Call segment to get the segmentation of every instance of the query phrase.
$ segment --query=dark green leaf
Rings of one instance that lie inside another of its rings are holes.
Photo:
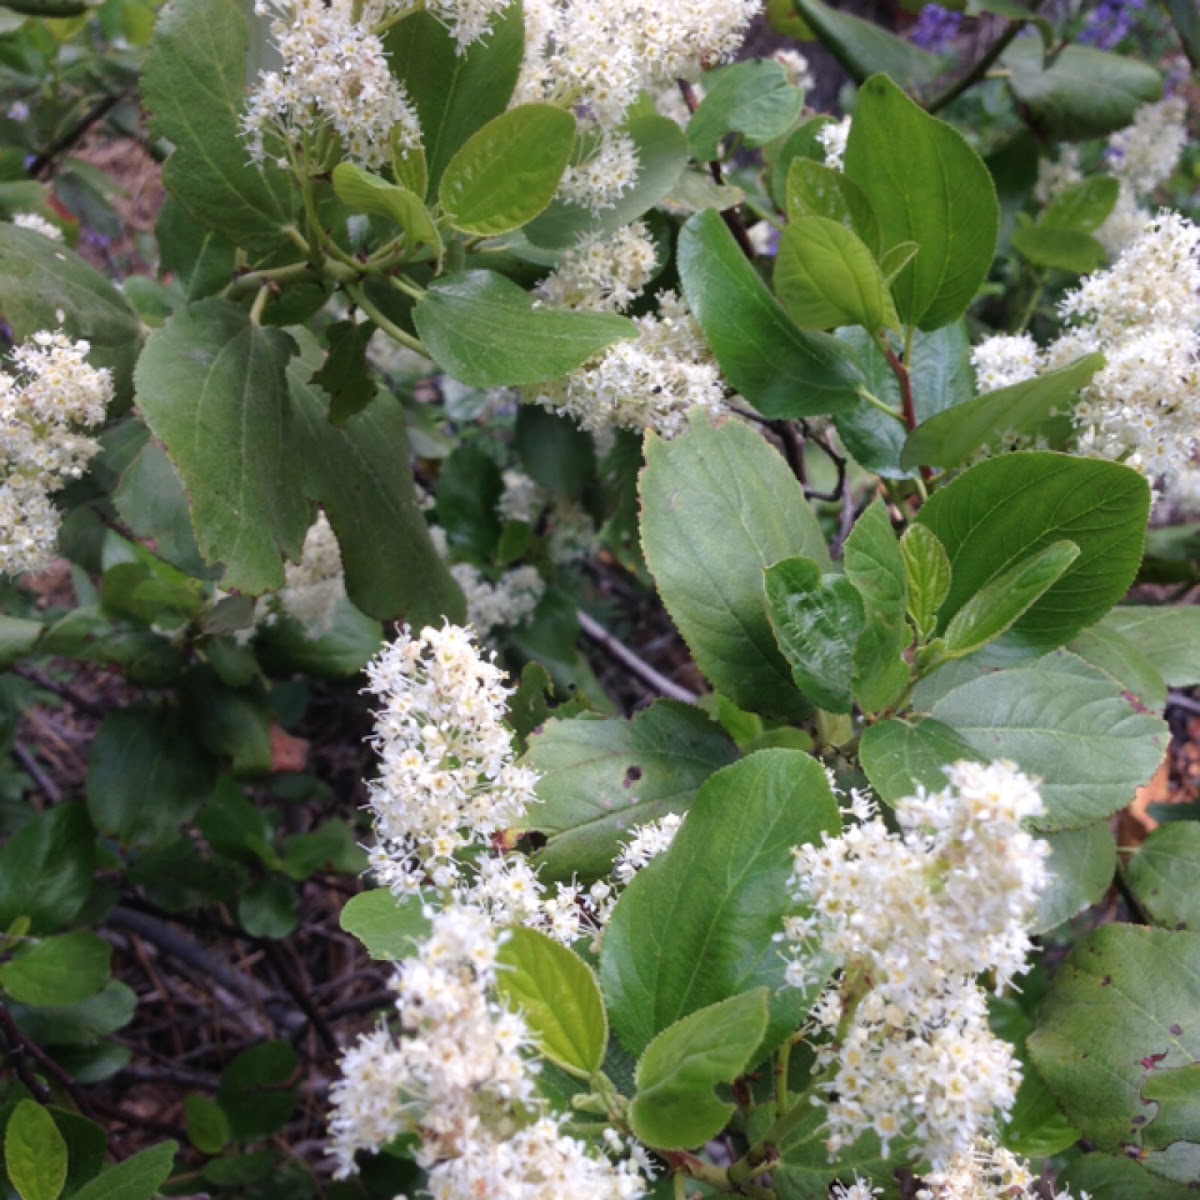
[[[988,274],[996,248],[999,212],[995,189],[986,166],[957,130],[924,112],[885,76],[874,76],[861,87],[845,154],[845,173],[862,188],[879,220],[884,250],[909,241],[920,247],[916,257],[896,278],[892,290],[901,319],[928,332],[953,322],[963,314]]]
[[[375,888],[353,896],[342,909],[339,926],[360,940],[374,959],[399,960],[411,954],[417,941],[428,934],[429,923],[418,900],[399,901],[387,888]]]
[[[789,662],[796,685],[814,704],[828,711],[846,713],[852,711],[853,652],[865,625],[863,600],[852,582],[843,575],[822,574],[819,566],[808,558],[794,557],[778,562],[765,570],[764,581],[768,612],[778,645]]]
[[[31,1100],[22,1100],[9,1118],[4,1137],[4,1166],[12,1185],[22,1200],[56,1200],[61,1193],[67,1176],[68,1153],[66,1144],[48,1110]]]
[[[739,134],[745,146],[756,147],[787,133],[801,113],[804,105],[804,93],[791,85],[786,69],[776,61],[750,59],[718,70],[705,77],[704,96],[688,123],[687,131],[690,154],[699,163],[715,159],[722,139],[729,134]]]
[[[37,620],[0,615],[0,668],[7,670],[15,661],[33,648],[37,643],[46,627],[42,622]]]
[[[174,1141],[167,1141],[142,1151],[101,1173],[74,1193],[72,1200],[149,1200],[158,1194],[159,1188],[172,1171],[177,1145]]]
[[[872,788],[885,803],[893,805],[900,799],[915,795],[919,784],[929,791],[941,791],[946,785],[945,768],[961,760],[980,760],[982,756],[955,731],[939,721],[919,715],[903,719],[890,719],[865,728],[860,740],[860,762]]]
[[[533,297],[506,278],[491,271],[472,270],[435,282],[413,311],[413,321],[424,344],[437,365],[463,383],[480,388],[537,383],[556,379],[574,370],[614,342],[635,337],[637,328],[628,319],[611,314],[561,311],[535,306]]]
[[[477,446],[465,445],[455,450],[444,462],[438,478],[436,515],[438,524],[445,530],[448,544],[455,550],[477,560],[490,561],[495,554],[501,528],[497,507],[503,488],[500,471],[494,460]]]
[[[1158,924],[1170,929],[1190,929],[1200,932],[1200,899],[1195,884],[1200,875],[1200,821],[1179,821],[1170,823],[1152,831],[1138,852],[1131,857],[1126,868],[1129,884],[1142,906]]]
[[[518,409],[514,441],[516,451],[526,472],[537,482],[550,489],[571,496],[578,496],[591,480],[595,472],[595,454],[592,438],[572,421],[537,405],[523,404]]]
[[[40,1007],[57,1007],[77,1004],[99,992],[108,981],[111,946],[88,930],[75,930],[33,942],[18,949],[12,959],[0,966],[0,988],[17,1002]]]
[[[237,250],[233,243],[212,231],[197,228],[195,220],[174,197],[166,196],[154,227],[159,249],[159,272],[162,277],[171,277],[182,289],[185,301],[191,302],[219,292],[234,276]]]
[[[1097,903],[1111,884],[1117,863],[1116,848],[1108,820],[1102,820],[1087,826],[1043,835],[1051,850],[1048,866],[1050,878],[1047,888],[1039,895],[1035,913],[1030,925],[1031,933],[1048,932],[1091,905]]]
[[[765,1054],[797,1027],[816,993],[783,985],[786,962],[775,939],[785,911],[791,911],[787,883],[792,867],[791,848],[838,829],[837,806],[818,760],[800,750],[762,750],[717,773],[702,787],[668,851],[636,875],[618,901],[601,945],[600,978],[614,1032],[628,1051],[640,1054],[656,1035],[684,1016],[760,985],[771,989],[769,1026],[762,1030]]]
[[[639,1061],[636,1075],[637,1089],[628,1113],[633,1133],[645,1144],[660,1149],[683,1149],[698,1146],[721,1131],[735,1106],[717,1099],[713,1090],[718,1084],[729,1083],[751,1064],[751,1058],[763,1035],[767,1022],[767,988],[757,988],[700,1010],[670,1026],[655,1038]]]
[[[686,299],[729,383],[767,417],[790,418],[837,412],[860,402],[857,395],[858,377],[848,352],[827,335],[802,331],[794,326],[737,245],[717,211],[706,210],[690,218],[679,236],[678,267]]]
[[[28,1037],[39,1044],[47,1046],[78,1046],[92,1043],[125,1026],[133,1019],[137,1004],[137,996],[128,986],[115,980],[111,980],[100,992],[75,1004],[51,1009],[30,1008],[10,1004],[14,1018]]]
[[[541,774],[537,794],[541,803],[532,807],[523,825],[548,837],[548,843],[538,856],[544,879],[569,879],[574,873],[587,882],[608,874],[621,845],[628,841],[633,828],[685,810],[704,780],[737,757],[733,745],[700,710],[674,701],[660,700],[631,719],[553,719],[530,737],[527,763]]]
[[[1193,68],[1200,68],[1200,14],[1190,0],[1166,0],[1166,5],[1179,36],[1185,53]]]
[[[324,364],[312,377],[312,383],[323,389],[330,398],[330,420],[335,426],[342,427],[348,418],[362,411],[371,401],[378,390],[377,383],[368,366],[364,355],[375,327],[369,322],[359,323],[348,320],[336,322],[327,330],[329,351]]]
[[[7,928],[19,917],[29,917],[31,932],[37,934],[56,930],[72,919],[79,911],[91,890],[94,855],[94,832],[81,803],[65,803],[33,816],[0,849],[0,928]]]
[[[264,669],[279,670],[283,673],[301,672],[324,678],[344,678],[356,674],[379,650],[385,638],[381,623],[365,616],[344,598],[335,608],[332,628],[313,638],[294,620],[281,615],[268,627],[257,632],[256,649],[264,658]]]
[[[294,1084],[298,1065],[296,1054],[290,1043],[272,1040],[239,1053],[222,1074],[215,1098],[227,1116],[234,1140],[243,1143],[261,1141],[283,1127],[290,1118],[296,1104],[297,1094]]]
[[[650,434],[646,446],[647,465],[640,478],[643,550],[665,606],[708,680],[737,704],[751,711],[796,718],[807,711],[777,646],[763,599],[762,569],[797,554],[812,559],[822,570],[830,565],[822,533],[801,488],[779,454],[748,425],[732,422],[714,428],[702,414],[692,415],[688,431],[668,442]]]
[[[1187,1184],[1171,1182],[1156,1175],[1138,1162],[1122,1154],[1088,1153],[1070,1164],[1058,1183],[1069,1189],[1074,1197],[1086,1193],[1091,1200],[1194,1200],[1195,1189]]]
[[[298,925],[299,902],[295,887],[287,880],[278,876],[271,876],[252,885],[239,896],[237,907],[238,924],[251,936],[276,939],[288,937]]]

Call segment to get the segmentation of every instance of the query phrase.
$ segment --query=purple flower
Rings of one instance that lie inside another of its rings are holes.
[[[1145,6],[1145,0],[1099,0],[1095,8],[1088,14],[1084,27],[1079,36],[1079,42],[1103,50],[1110,50],[1126,38],[1132,30],[1137,16]]]
[[[935,3],[930,3],[923,8],[918,19],[909,33],[909,38],[912,43],[933,53],[943,53],[949,48],[957,34],[963,14],[946,9]]]

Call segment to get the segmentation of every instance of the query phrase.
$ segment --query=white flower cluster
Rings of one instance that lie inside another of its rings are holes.
[[[1036,377],[1041,367],[1041,350],[1028,332],[1015,335],[994,335],[985,339],[971,350],[971,360],[979,392],[989,392],[1030,380]]]
[[[546,1110],[535,1089],[536,1066],[522,1054],[532,1043],[524,1018],[489,999],[496,980],[498,944],[502,938],[482,913],[453,905],[432,917],[431,933],[398,968],[393,982],[403,1038],[394,1040],[384,1029],[365,1036],[342,1057],[342,1078],[332,1086],[331,1148],[340,1178],[351,1174],[358,1150],[378,1150],[401,1132],[418,1132],[421,1144],[415,1159],[427,1172],[429,1194],[437,1200],[538,1200],[546,1196],[583,1195],[592,1200],[631,1200],[644,1194],[645,1180],[634,1157],[615,1164],[562,1131],[560,1119]]]
[[[597,145],[586,161],[569,170],[559,195],[596,211],[611,206],[636,180],[638,161],[633,143],[622,131],[629,110],[645,89],[653,93],[680,78],[695,79],[702,65],[710,65],[734,54],[751,19],[761,7],[761,0],[695,0],[683,6],[670,0],[525,0],[526,52],[514,104],[540,100],[572,105],[585,128],[595,132]]]
[[[18,212],[13,215],[12,220],[13,225],[39,234],[51,240],[62,242],[64,238],[61,228],[38,214],[31,212]]]
[[[533,479],[520,471],[511,469],[503,472],[502,477],[503,491],[496,505],[497,514],[505,521],[517,521],[533,525],[542,511],[547,499],[545,489]]]
[[[598,431],[606,428],[651,429],[668,439],[683,430],[687,409],[698,405],[714,415],[724,410],[724,392],[720,372],[686,303],[673,292],[668,291],[658,294],[659,313],[634,318],[639,337],[613,344],[599,359],[561,380],[537,389],[530,397],[544,406],[571,416],[586,430]]]
[[[537,295],[548,304],[561,308],[619,313],[625,311],[637,298],[658,270],[656,246],[645,223],[638,219],[610,236],[595,234],[587,235],[563,255],[555,269],[537,288]]]
[[[470,45],[485,38],[491,33],[494,21],[510,4],[513,0],[425,0],[424,8],[446,27],[455,39],[460,55]]]
[[[288,166],[288,155],[329,128],[340,140],[343,153],[371,168],[387,163],[393,150],[401,154],[422,143],[418,119],[398,80],[392,75],[381,39],[371,30],[371,4],[356,20],[354,0],[256,0],[255,14],[271,17],[270,29],[282,60],[282,70],[263,73],[248,100],[241,122],[253,162],[262,165],[269,152],[281,166]]]
[[[450,569],[451,574],[462,590],[466,599],[468,620],[482,638],[487,638],[496,628],[516,626],[533,614],[545,591],[545,583],[535,567],[527,565],[505,571],[495,583],[490,583],[476,567],[466,562],[453,565]]]
[[[825,124],[818,132],[817,136],[825,152],[825,165],[839,171],[844,169],[844,156],[852,121],[851,116],[845,116],[838,122]]]
[[[785,921],[785,936],[796,947],[788,978],[801,986],[812,982],[810,963],[829,955],[840,972],[840,983],[825,993],[813,1011],[814,1026],[829,1037],[818,1047],[815,1071],[828,1074],[827,1149],[832,1156],[872,1129],[886,1152],[891,1140],[912,1138],[936,1167],[973,1145],[998,1113],[1010,1112],[1021,1073],[1009,1046],[988,1029],[986,999],[974,979],[988,971],[1000,991],[1023,969],[1030,946],[1026,928],[1037,895],[1045,887],[1047,846],[1021,829],[1021,822],[1043,811],[1036,785],[1009,763],[981,764],[963,761],[947,769],[948,788],[899,801],[894,812],[900,833],[891,833],[877,814],[839,835],[794,850],[796,899],[811,911]]]
[[[0,574],[13,575],[45,569],[53,555],[62,518],[49,497],[72,479],[79,478],[100,447],[95,439],[74,431],[76,426],[93,427],[102,423],[114,393],[110,371],[91,367],[86,358],[90,345],[84,340],[72,342],[60,332],[39,331],[13,351],[9,370],[0,370]]]
[[[668,850],[683,823],[683,815],[668,813],[659,820],[635,827],[631,840],[623,846],[613,865],[612,877],[620,885],[627,885],[633,877],[651,861]]]
[[[337,608],[346,595],[343,567],[337,538],[324,512],[320,513],[306,535],[300,562],[285,564],[285,584],[276,597],[283,610],[301,625],[309,637],[318,637],[332,629]]]
[[[1034,1200],[1046,1194],[1037,1188],[1037,1182],[1024,1161],[992,1140],[985,1137],[971,1147],[957,1153],[941,1168],[924,1176],[921,1189],[916,1192],[917,1200]],[[1068,1191],[1054,1192],[1050,1200],[1073,1200]],[[1088,1193],[1081,1193],[1078,1200],[1088,1200]]]

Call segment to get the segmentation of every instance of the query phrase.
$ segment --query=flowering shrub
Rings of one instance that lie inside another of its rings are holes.
[[[1194,590],[1200,283],[1187,72],[1200,50],[1188,5],[918,4],[890,30],[815,0],[426,0],[167,0],[157,12],[135,0],[11,0],[0,12],[0,196],[1,664],[0,879],[0,1115],[6,1187],[22,1200],[177,1195],[482,1198],[743,1196],[754,1200],[1181,1199],[1195,1189],[1200,1023],[1196,804],[1144,821],[1129,806],[1156,773],[1200,682],[1200,619],[1178,600]],[[99,126],[158,157],[165,195],[151,231],[121,247],[115,193],[89,158]],[[821,42],[845,77],[836,113],[813,104],[828,76],[791,43]],[[73,713],[74,772],[40,741],[52,702]],[[767,21],[784,45],[757,59],[740,51]]]

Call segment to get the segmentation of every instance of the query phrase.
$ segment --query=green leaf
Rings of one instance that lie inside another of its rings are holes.
[[[885,76],[874,76],[861,87],[845,154],[846,175],[860,186],[878,217],[884,250],[907,241],[920,246],[915,259],[899,273],[891,288],[902,320],[929,332],[954,321],[965,312],[990,271],[997,241],[999,210],[994,184],[984,163],[956,129],[924,112]]]
[[[86,339],[91,347],[87,360],[94,366],[111,368],[118,402],[126,404],[131,393],[132,371],[141,346],[141,324],[126,300],[109,280],[60,243],[14,225],[0,222],[0,276],[3,280],[3,297],[0,313],[16,341],[23,341],[37,331],[61,328],[72,339]]]
[[[10,961],[0,965],[0,987],[17,1002],[40,1007],[56,1007],[76,1004],[99,992],[108,981],[111,946],[88,930],[75,930],[36,941],[20,948]]]
[[[324,364],[311,377],[311,383],[321,388],[330,398],[330,422],[339,428],[344,427],[346,420],[360,412],[368,405],[378,392],[376,379],[366,359],[367,347],[375,331],[374,323],[346,320],[332,323],[326,332],[329,348]]]
[[[1131,857],[1126,869],[1129,885],[1143,907],[1158,924],[1170,929],[1190,929],[1200,932],[1200,899],[1195,884],[1200,868],[1200,821],[1179,821],[1167,824],[1152,831],[1138,852]]]
[[[837,806],[818,760],[800,750],[772,749],[757,752],[717,773],[701,788],[669,850],[637,874],[620,897],[601,944],[600,978],[614,1032],[628,1051],[640,1054],[659,1033],[686,1015],[760,985],[770,989],[769,1021],[760,1032],[765,1054],[797,1027],[819,988],[805,990],[784,986],[786,962],[775,939],[785,913],[793,910],[788,895],[792,846],[821,840],[821,833],[838,829]]]
[[[491,33],[460,52],[452,33],[430,12],[414,12],[394,24],[383,37],[393,73],[400,79],[419,117],[429,188],[437,186],[446,167],[458,150],[475,132],[506,110],[519,74],[524,48],[525,24],[522,4],[514,0],[491,23]]]
[[[1102,622],[1079,633],[1065,648],[1115,679],[1150,711],[1162,713],[1167,703],[1167,687],[1161,675],[1148,658],[1129,640]]]
[[[253,884],[239,895],[237,906],[238,923],[250,936],[274,939],[285,938],[296,930],[299,914],[299,900],[294,885],[279,876],[270,876]]]
[[[230,1140],[231,1134],[228,1120],[219,1105],[206,1097],[196,1094],[185,1096],[184,1108],[188,1140],[200,1152],[209,1155],[219,1154]]]
[[[1135,790],[1151,779],[1165,752],[1169,733],[1161,719],[1135,709],[1117,682],[1065,651],[1058,651],[1025,665],[984,675],[953,689],[934,704],[932,715],[955,730],[984,757],[1014,761],[1026,774],[1039,777],[1047,814],[1035,823],[1043,830],[1077,829],[1113,814],[1132,801]]]
[[[884,328],[899,329],[899,320],[888,287],[868,247],[852,231],[836,221],[820,216],[795,216],[781,236],[774,269],[774,289],[789,316],[802,328],[822,329],[858,324],[875,333]]]
[[[143,1151],[104,1171],[74,1193],[72,1200],[152,1200],[173,1169],[177,1142],[167,1141]]]
[[[735,1106],[717,1099],[713,1090],[718,1084],[729,1083],[751,1065],[751,1058],[767,1026],[767,988],[757,988],[695,1012],[662,1031],[650,1044],[639,1061],[636,1076],[637,1090],[629,1110],[630,1127],[639,1140],[656,1149],[683,1149],[698,1146],[722,1130]]]
[[[1082,141],[1107,135],[1130,124],[1139,105],[1157,100],[1163,91],[1160,73],[1147,63],[1079,45],[1066,45],[1046,70],[1042,44],[1033,39],[1019,39],[1008,48],[1002,61],[1009,69],[1008,84],[1025,120],[1038,135],[1048,141]]]
[[[569,496],[578,496],[594,477],[596,458],[592,438],[571,420],[534,404],[522,404],[518,409],[514,434],[514,447],[524,469],[538,484]]]
[[[372,958],[388,961],[403,959],[411,954],[417,941],[428,934],[429,922],[422,910],[422,905],[416,900],[400,901],[387,888],[376,888],[354,895],[343,907],[339,921],[341,928],[361,941]]]
[[[907,587],[907,612],[922,639],[930,637],[937,626],[937,617],[950,591],[952,577],[950,560],[940,539],[925,526],[915,524],[906,529],[899,541],[899,547],[904,564]]]
[[[1087,354],[1067,366],[1050,371],[1030,380],[985,393],[936,414],[920,424],[907,438],[900,458],[901,466],[911,469],[921,464],[951,469],[960,465],[979,449],[1016,436],[1032,434],[1056,413],[1069,411],[1081,390],[1105,363],[1102,354]]]
[[[521,227],[545,210],[551,201],[571,157],[575,139],[575,120],[567,110],[548,104],[522,104],[491,120],[468,139],[447,165],[439,186],[439,201],[451,224],[460,231],[479,236],[495,236]]]
[[[1156,1175],[1138,1162],[1124,1155],[1110,1155],[1092,1152],[1087,1154],[1071,1163],[1056,1183],[1068,1188],[1074,1197],[1087,1193],[1090,1200],[1194,1200],[1195,1190],[1190,1185],[1168,1181]]]
[[[127,844],[154,845],[174,835],[180,824],[194,816],[216,783],[216,764],[203,750],[178,712],[129,707],[106,714],[89,752],[86,788],[89,814],[97,830]]]
[[[1200,608],[1161,606],[1149,607],[1118,606],[1101,619],[1101,627],[1112,630],[1128,640],[1151,664],[1169,687],[1186,687],[1200,683]]]
[[[10,1181],[22,1200],[57,1200],[66,1181],[68,1157],[67,1145],[48,1110],[31,1100],[21,1100],[9,1118],[4,1137],[4,1164]]]
[[[1178,34],[1185,53],[1194,69],[1200,64],[1200,14],[1189,0],[1166,0],[1166,6]]]
[[[44,1046],[81,1046],[93,1043],[127,1025],[133,1018],[137,1005],[137,996],[127,985],[111,979],[100,992],[75,1004],[50,1009],[30,1008],[10,1004],[14,1018],[30,1039]]]
[[[281,229],[290,222],[295,202],[287,175],[271,166],[260,170],[250,164],[239,122],[245,93],[245,65],[248,35],[246,12],[236,0],[172,0],[159,12],[142,74],[142,98],[151,115],[152,136],[167,139],[174,148],[163,169],[164,186],[203,227],[219,233],[235,245],[250,248],[270,248],[282,240]]]
[[[598,1070],[603,1062],[608,1039],[607,1016],[594,972],[583,960],[567,948],[531,928],[510,929],[497,954],[497,992],[510,1008],[522,1012],[539,1053],[568,1072],[586,1077]]]
[[[636,337],[636,328],[629,319],[611,314],[560,311],[535,306],[533,297],[508,279],[492,271],[472,270],[436,281],[413,310],[413,322],[430,355],[441,368],[465,384],[479,388],[532,384],[560,378],[594,357],[613,342]]]
[[[253,326],[241,307],[213,297],[182,310],[149,338],[136,372],[137,403],[153,434],[163,442],[189,493],[198,545],[206,561],[225,563],[222,586],[255,594],[283,586],[282,556],[298,559],[311,518],[311,507],[304,494],[301,445],[289,409],[286,369],[296,347],[283,331]]]
[[[835,1162],[831,1164],[825,1145],[825,1110],[823,1105],[808,1104],[806,1097],[795,1096],[792,1105],[801,1107],[778,1146],[779,1162],[771,1176],[771,1187],[778,1200],[822,1200],[829,1195],[831,1179],[837,1178],[849,1188],[857,1179],[885,1180],[891,1178],[899,1153],[894,1146],[886,1156],[882,1151],[878,1138],[869,1130],[857,1138],[852,1145],[839,1148]]]
[[[185,301],[191,302],[219,292],[233,279],[236,263],[237,247],[227,239],[209,230],[199,229],[190,213],[173,196],[166,196],[154,228],[159,250],[159,275],[164,278],[169,274],[181,288]]]
[[[946,785],[945,767],[962,760],[980,761],[983,757],[963,738],[947,725],[931,718],[916,715],[903,719],[893,718],[865,728],[861,735],[859,755],[861,765],[873,789],[886,804],[893,805],[900,799],[915,796],[918,784],[930,791],[941,791]]]
[[[0,615],[0,668],[7,670],[18,659],[24,655],[36,645],[46,627],[41,621],[4,615]]]
[[[999,637],[1005,632],[1058,581],[1079,555],[1079,547],[1073,542],[1061,540],[1047,546],[990,581],[961,607],[946,627],[941,655],[948,657],[964,657]]]
[[[431,247],[440,261],[442,250],[442,242],[436,226],[420,196],[405,187],[390,183],[353,163],[341,162],[332,171],[332,181],[335,193],[341,202],[355,212],[380,215],[392,219],[405,233],[407,251],[421,245]]]
[[[1120,188],[1118,180],[1111,176],[1095,176],[1066,187],[1052,198],[1039,219],[1039,226],[1046,229],[1071,230],[1087,234],[1095,232],[1110,215],[1117,201]]]
[[[313,638],[294,620],[281,615],[269,627],[256,631],[256,652],[263,656],[263,669],[288,675],[297,672],[315,675],[321,678],[340,679],[354,675],[377,653],[385,638],[381,623],[365,616],[344,598],[336,607],[331,629]]]
[[[881,237],[878,220],[862,189],[842,172],[802,156],[791,160],[786,179],[786,211],[790,221],[802,216],[823,217],[837,222],[856,233],[872,254],[878,253],[881,247]]]
[[[849,354],[829,336],[796,329],[744,255],[718,213],[708,209],[690,218],[680,233],[677,253],[679,273],[687,302],[729,383],[764,415],[775,418],[793,418],[841,411],[858,403],[858,378]]]
[[[76,916],[87,898],[92,886],[95,836],[82,803],[65,803],[31,817],[0,849],[0,928],[7,928],[20,916],[30,920],[30,932],[37,934],[56,930]]]
[[[907,90],[913,90],[932,83],[944,70],[939,57],[917,47],[873,23],[843,12],[818,0],[793,0],[793,9],[810,27],[817,37],[855,82],[860,84],[878,72],[884,72]]]
[[[736,758],[734,746],[699,709],[673,701],[659,700],[630,719],[551,719],[541,731],[531,734],[526,762],[541,775],[537,788],[539,803],[531,808],[521,827],[539,832],[549,840],[537,856],[543,879],[568,880],[574,874],[588,882],[607,875],[622,844],[628,841],[634,828],[686,810],[698,788],[711,774]]]
[[[1016,623],[1001,643],[1028,652],[1045,652],[1065,643],[1082,629],[1097,621],[1123,596],[1135,577],[1140,560],[1149,503],[1149,487],[1139,473],[1118,464],[1043,452],[1016,452],[978,464],[938,491],[921,510],[916,519],[940,538],[950,559],[953,583],[938,620],[943,631],[969,598],[1019,560],[1060,539],[1076,542],[1081,552],[1071,567]]]
[[[1101,820],[1086,827],[1042,835],[1051,848],[1048,864],[1050,879],[1045,890],[1039,895],[1035,913],[1030,925],[1030,932],[1038,934],[1050,931],[1091,905],[1098,902],[1111,884],[1117,864],[1116,848],[1108,820]]]
[[[223,1073],[215,1097],[227,1116],[233,1138],[240,1143],[257,1142],[269,1137],[284,1126],[291,1117],[297,1098],[295,1083],[298,1073],[298,1061],[294,1048],[286,1041],[273,1041],[260,1044],[238,1054]]]
[[[1102,244],[1090,234],[1074,230],[1028,226],[1014,230],[1010,243],[1028,262],[1038,267],[1062,270],[1081,275],[1093,272],[1106,261],[1106,252]]]
[[[807,712],[776,643],[763,599],[762,569],[782,559],[799,555],[812,559],[822,570],[830,566],[823,535],[799,485],[779,454],[746,424],[731,422],[714,428],[702,414],[692,414],[687,432],[669,442],[649,434],[646,445],[646,466],[640,478],[642,547],[664,604],[709,682],[741,707],[761,713],[798,718]]]
[[[866,623],[862,598],[852,582],[843,575],[822,574],[819,565],[805,557],[790,557],[765,569],[764,584],[769,616],[778,645],[789,662],[797,687],[817,706],[831,712],[849,713],[852,708],[853,651]]]
[[[1042,1006],[1038,1025],[1026,1043],[1033,1061],[1043,1079],[1081,1135],[1103,1150],[1120,1151],[1140,1146],[1151,1115],[1143,1090],[1158,1073],[1192,1065],[1200,1056],[1200,935],[1125,925],[1107,925],[1096,930],[1076,948],[1061,967]]]
[[[751,59],[715,71],[705,76],[704,95],[688,123],[687,132],[690,154],[697,162],[706,162],[716,158],[721,140],[728,134],[739,134],[746,147],[757,147],[787,133],[800,115],[804,105],[804,92],[791,85],[786,69],[776,61]]]

